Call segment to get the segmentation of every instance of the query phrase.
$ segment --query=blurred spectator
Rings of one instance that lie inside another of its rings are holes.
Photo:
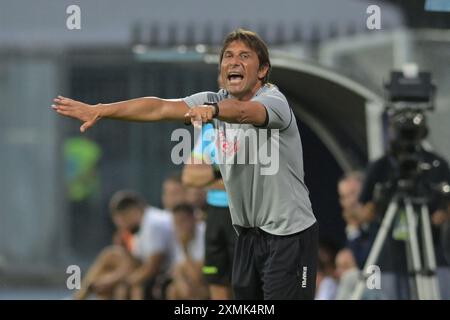
[[[395,194],[405,194],[404,190],[399,190],[398,184],[413,186],[406,192],[410,198],[425,198],[429,210],[437,267],[438,284],[450,283],[450,268],[444,257],[441,239],[441,228],[449,217],[448,206],[448,198],[445,202],[434,192],[430,192],[434,185],[442,183],[450,183],[450,170],[447,162],[436,153],[425,150],[420,143],[404,142],[405,136],[399,124],[405,121],[401,112],[389,119],[388,135],[389,145],[387,153],[370,164],[368,168],[364,185],[360,197],[360,201],[363,205],[363,216],[374,221],[379,221],[383,219],[390,202]],[[399,206],[377,262],[383,271],[383,279],[391,278],[382,289],[390,299],[406,299],[417,298],[414,292],[410,290],[407,252],[409,235],[408,226],[406,222],[406,214],[403,203],[399,202]],[[450,299],[450,290],[448,285],[440,285],[442,299]],[[420,139],[426,138],[426,131],[422,131]],[[407,159],[416,159],[416,164]],[[418,232],[419,240],[422,234]],[[420,206],[413,206],[417,210]],[[421,249],[422,257],[425,253]]]
[[[168,211],[172,211],[175,206],[184,202],[186,197],[186,190],[182,184],[181,177],[181,173],[172,173],[164,180],[162,188],[162,201],[163,209]]]
[[[204,236],[205,226],[203,222],[198,222],[195,216],[193,207],[187,204],[180,204],[173,209],[174,221],[176,237],[175,246],[175,260],[172,272],[172,281],[167,289],[167,297],[174,300],[177,299],[208,299],[208,290],[202,273],[202,269],[204,256]]]
[[[337,283],[335,273],[336,272],[335,265],[335,261],[336,251],[334,247],[330,245],[322,242],[319,246],[317,268],[316,287],[316,291],[315,300],[334,300],[336,295],[337,287]]]
[[[353,253],[349,248],[345,248],[340,250],[336,256],[336,275],[339,282],[336,297],[337,300],[349,300],[352,295],[356,285],[359,278],[359,270],[356,263]]]
[[[367,258],[376,235],[378,228],[376,223],[366,220],[362,214],[362,206],[358,200],[360,195],[364,177],[362,172],[357,171],[353,171],[344,175],[338,182],[338,191],[340,204],[342,208],[342,216],[346,223],[346,230],[347,246],[352,251],[357,263],[357,266],[362,269]]]
[[[110,200],[110,209],[113,221],[117,228],[117,232],[114,238],[114,245],[103,250],[92,266],[83,280],[81,290],[75,295],[75,299],[86,299],[90,293],[95,293],[100,299],[124,299],[128,298],[135,299],[152,298],[151,290],[158,275],[168,269],[173,258],[171,243],[173,243],[173,224],[171,215],[167,212],[147,205],[140,195],[131,191],[117,191]]]
[[[185,200],[187,204],[191,205],[194,209],[195,214],[196,218],[200,220],[204,220],[206,216],[206,191],[202,188],[194,186],[186,186],[185,184]],[[183,179],[184,181],[184,176]]]
[[[338,279],[341,279],[344,273],[350,270],[358,270],[355,259],[352,252],[349,248],[343,248],[337,253],[336,258],[336,275]]]

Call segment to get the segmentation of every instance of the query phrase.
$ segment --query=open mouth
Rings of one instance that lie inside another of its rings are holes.
[[[228,80],[231,84],[240,82],[244,77],[241,73],[237,72],[230,72],[227,77]]]

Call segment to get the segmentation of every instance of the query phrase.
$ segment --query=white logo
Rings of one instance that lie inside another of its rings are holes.
[[[302,288],[306,288],[307,284],[307,267],[305,266],[303,267],[302,276],[302,281],[301,286]]]
[[[71,275],[67,278],[66,285],[69,290],[73,290],[75,289],[79,290],[81,287],[81,271],[79,266],[75,265],[71,265],[67,267],[66,272],[66,273]]]
[[[226,130],[220,129],[213,129],[209,130],[201,138],[201,127],[194,127],[194,141],[199,141],[200,145],[199,150],[203,150],[203,160],[195,158],[193,164],[200,164],[202,163],[211,164],[210,155],[215,148],[215,164],[261,164],[260,171],[261,175],[273,175],[277,173],[279,169],[279,129],[237,129],[227,128]],[[180,128],[173,131],[171,137],[171,141],[180,141],[172,148],[171,157],[173,163],[178,165],[187,163],[191,150],[191,135],[189,130]]]
[[[71,5],[67,7],[66,12],[69,16],[66,21],[66,25],[69,30],[80,30],[81,28],[81,10],[79,6],[77,5]]]
[[[376,289],[381,289],[381,271],[378,265],[371,265],[367,267],[366,272],[372,274],[367,278],[366,283],[367,288],[371,290]]]
[[[368,14],[372,14],[367,18],[366,22],[366,25],[369,30],[377,30],[381,29],[381,10],[379,6],[377,5],[370,5],[369,7],[368,5],[366,12]]]

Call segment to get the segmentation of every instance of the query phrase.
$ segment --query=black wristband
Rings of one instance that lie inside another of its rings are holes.
[[[219,114],[219,107],[217,102],[205,102],[204,105],[206,105],[213,106],[215,111],[214,110],[213,118],[217,118]]]

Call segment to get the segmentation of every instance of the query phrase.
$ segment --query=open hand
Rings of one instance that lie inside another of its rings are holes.
[[[56,103],[51,106],[57,113],[77,119],[83,122],[82,126],[80,128],[80,132],[84,132],[89,128],[95,124],[100,118],[99,113],[95,106],[90,105],[68,98],[61,96],[59,96],[53,100]]]

